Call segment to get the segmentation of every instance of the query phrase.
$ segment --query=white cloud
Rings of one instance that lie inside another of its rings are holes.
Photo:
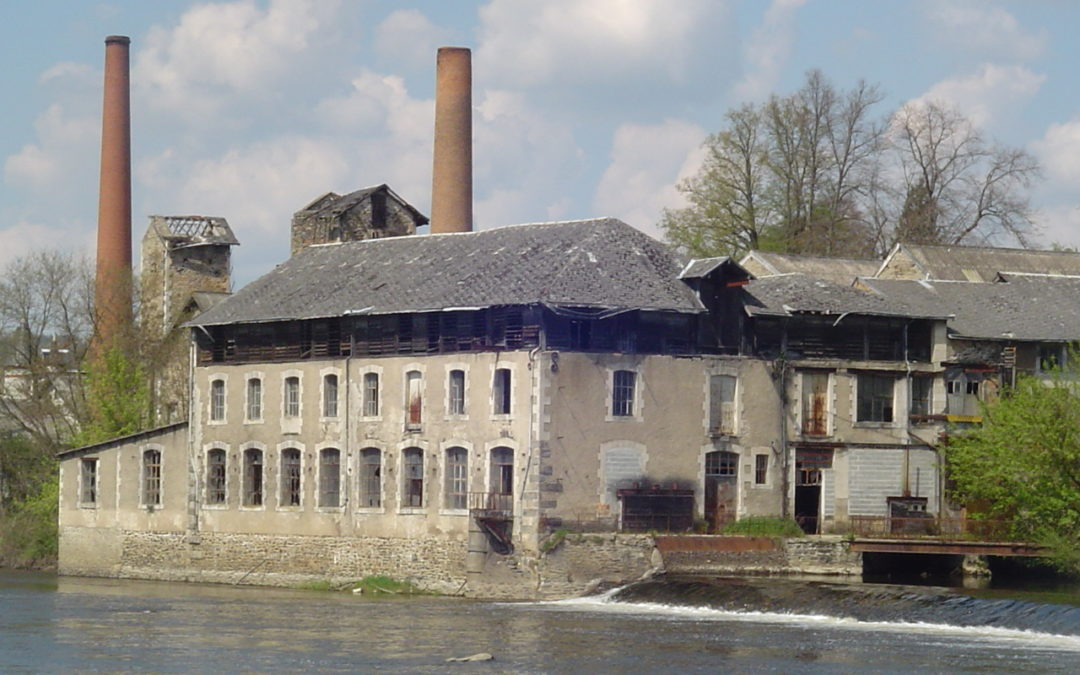
[[[781,72],[786,65],[795,39],[796,27],[795,19],[797,10],[804,4],[806,0],[773,0],[766,12],[760,25],[745,44],[744,50],[745,72],[744,76],[736,85],[733,92],[737,101],[761,101],[774,91]]]
[[[56,249],[78,251],[93,251],[95,246],[95,231],[80,223],[68,223],[57,226],[49,226],[24,220],[0,229],[0,268],[18,258],[43,249]]]
[[[613,140],[611,162],[599,182],[593,203],[596,214],[615,216],[654,236],[661,236],[656,226],[663,208],[677,208],[685,205],[685,200],[675,187],[677,182],[697,171],[703,159],[701,145],[707,134],[700,126],[679,120],[669,120],[657,125],[624,124],[616,130]]]
[[[100,134],[99,120],[80,116],[72,116],[61,104],[51,104],[36,122],[37,142],[25,145],[19,152],[6,158],[4,166],[5,178],[8,182],[40,192],[55,194],[59,186],[70,186],[80,172],[90,169]]]
[[[1036,32],[1026,31],[1011,13],[999,7],[990,6],[985,2],[977,4],[968,0],[948,2],[935,0],[929,6],[928,16],[943,43],[966,52],[976,51],[993,56],[997,59],[1010,58],[1021,60],[1032,60],[1044,53],[1048,40],[1046,29]]]
[[[450,38],[450,31],[434,24],[420,11],[412,9],[394,11],[376,28],[374,46],[379,57],[385,64],[392,64],[397,68],[404,66],[415,68],[431,68],[434,64],[437,47],[447,44]]]
[[[1067,122],[1051,124],[1042,138],[1032,143],[1031,148],[1041,164],[1046,178],[1057,186],[1075,191],[1076,185],[1080,184],[1080,117],[1076,117]]]
[[[1072,204],[1059,202],[1041,208],[1035,215],[1034,219],[1043,241],[1046,245],[1057,244],[1080,249],[1080,204],[1073,200]]]
[[[937,101],[947,103],[967,115],[976,126],[991,127],[1026,104],[1039,90],[1047,77],[1022,66],[1003,66],[992,64],[983,64],[977,71],[969,75],[947,79],[935,84],[915,101]]]

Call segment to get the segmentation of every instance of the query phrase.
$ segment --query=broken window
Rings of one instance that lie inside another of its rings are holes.
[[[363,384],[363,415],[369,417],[376,417],[379,413],[379,374],[372,372],[364,373]]]
[[[96,505],[98,488],[97,478],[98,474],[98,458],[83,458],[80,463],[80,483],[79,500],[81,505]]]
[[[295,376],[291,376],[284,379],[284,417],[297,417],[300,413],[300,378]]]
[[[338,376],[335,374],[326,374],[323,380],[323,417],[332,418],[338,416]]]
[[[909,380],[911,388],[911,397],[909,415],[923,416],[930,415],[932,410],[932,391],[933,379],[930,377],[913,377]]]
[[[223,421],[225,418],[225,381],[222,379],[216,379],[211,382],[210,395],[210,421]]]
[[[634,403],[636,379],[636,372],[627,370],[618,370],[613,373],[612,404],[612,415],[618,417],[634,416]]]
[[[247,388],[247,420],[258,420],[262,418],[262,383],[261,379],[256,377],[248,379]]]
[[[1063,355],[1064,345],[1060,343],[1040,343],[1037,347],[1037,364],[1039,373],[1047,373],[1059,368],[1064,362]]]
[[[491,450],[490,476],[490,492],[503,495],[513,495],[513,449],[506,447],[498,447]]]
[[[829,372],[803,372],[802,377],[802,433],[811,436],[827,436],[829,432],[828,413]]]
[[[244,451],[244,474],[243,505],[249,507],[262,506],[263,502],[263,451],[258,449],[250,448]]]
[[[467,509],[467,494],[468,472],[467,468],[468,454],[465,448],[453,447],[446,450],[445,483],[445,509]]]
[[[769,458],[768,455],[762,454],[755,455],[755,485],[763,485],[767,483],[768,462]]]
[[[323,448],[319,454],[319,507],[340,507],[340,451],[335,448]]]
[[[448,413],[451,415],[465,415],[465,371],[456,369],[449,372],[448,385]]]
[[[381,475],[382,453],[378,448],[364,448],[361,452],[359,483],[360,499],[359,505],[363,508],[376,508],[381,507]]]
[[[207,491],[206,495],[207,503],[213,505],[220,505],[226,503],[226,453],[224,449],[217,448],[210,450],[207,454],[207,474],[206,479]]]
[[[711,375],[710,380],[710,418],[709,427],[711,432],[723,435],[735,435],[735,403],[736,377],[728,375]]]
[[[159,506],[161,502],[161,451],[154,449],[143,450],[142,459],[143,487],[142,492],[142,505],[147,506]]]
[[[301,454],[299,450],[294,448],[283,449],[281,455],[281,467],[280,474],[281,480],[279,506],[299,506],[301,499]]]
[[[981,384],[983,377],[983,373],[954,368],[946,371],[946,413],[952,415],[976,416],[980,414]]]
[[[422,507],[424,503],[424,472],[423,451],[419,448],[406,448],[403,452],[403,479],[401,507]]]
[[[887,423],[893,421],[893,401],[895,377],[891,375],[883,375],[864,373],[858,375],[857,384],[857,422],[883,422]]]
[[[422,422],[422,374],[418,371],[415,370],[406,372],[406,427],[418,427]]]
[[[494,414],[501,415],[509,415],[511,412],[511,370],[506,368],[497,368],[494,374],[493,390]]]

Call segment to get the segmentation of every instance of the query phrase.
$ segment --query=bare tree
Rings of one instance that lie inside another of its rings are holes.
[[[1001,146],[988,141],[969,119],[955,110],[937,102],[912,102],[900,109],[894,117],[891,135],[892,151],[903,181],[903,201],[897,206],[895,240],[942,244],[980,243],[1004,236],[1026,247],[1034,230],[1027,190],[1040,173],[1036,160],[1023,150]]]
[[[37,448],[58,449],[75,434],[84,404],[80,368],[92,329],[92,273],[86,260],[56,251],[38,251],[8,263],[0,276],[0,385],[0,426],[28,434]]]

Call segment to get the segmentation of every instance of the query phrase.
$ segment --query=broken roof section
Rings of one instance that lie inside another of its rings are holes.
[[[755,279],[744,288],[750,297],[746,304],[746,312],[752,316],[758,315],[789,316],[800,314],[814,314],[836,316],[847,314],[856,315],[918,318],[946,318],[947,314],[934,306],[920,307],[897,301],[886,295],[867,292],[847,286],[801,274],[786,274]]]
[[[872,275],[880,278],[944,280],[980,282],[993,282],[998,274],[1007,272],[1060,275],[1080,275],[1080,254],[1073,252],[981,247],[897,244],[886,258],[879,271]]]
[[[692,290],[677,278],[687,261],[659,242],[615,218],[521,225],[464,233],[407,236],[310,246],[191,322],[199,326],[337,317],[353,314],[387,314],[499,306],[541,304],[556,308],[590,308],[617,312],[638,309],[692,313],[705,311]]]
[[[192,215],[182,216],[172,216],[152,215],[148,232],[152,232],[167,243],[170,248],[176,248],[207,245],[222,245],[233,246],[239,243],[225,218],[221,217]]]
[[[938,312],[952,315],[947,324],[951,336],[955,338],[1022,341],[1071,341],[1080,339],[1080,277],[1011,275],[1003,275],[1004,281],[993,283],[976,282],[879,279],[861,279],[859,283],[888,299],[909,306],[913,312]]]
[[[745,255],[739,263],[757,278],[786,274],[802,274],[849,286],[857,277],[874,275],[881,265],[881,260],[816,257],[785,254],[755,250]]]
[[[401,204],[414,218],[418,226],[429,223],[428,218],[394,192],[386,183],[361,189],[342,196],[333,192],[328,192],[313,200],[296,213],[308,217],[337,218],[344,214],[361,203],[373,194],[379,192],[384,192]]]

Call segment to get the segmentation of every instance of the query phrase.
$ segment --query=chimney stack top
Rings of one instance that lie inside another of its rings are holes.
[[[130,44],[131,40],[129,36],[114,35],[105,37],[105,44],[119,43],[127,45]]]

